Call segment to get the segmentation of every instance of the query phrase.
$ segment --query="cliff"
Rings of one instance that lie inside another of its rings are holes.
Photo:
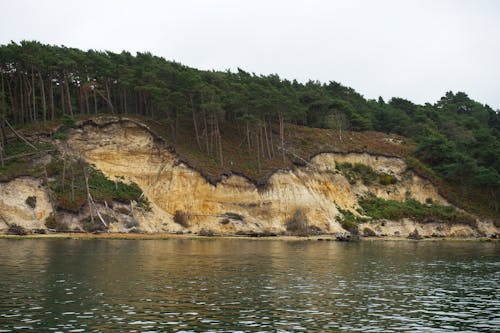
[[[188,232],[206,234],[282,234],[291,230],[291,224],[297,220],[315,233],[332,233],[345,232],[343,221],[348,214],[360,220],[358,228],[361,232],[368,230],[370,235],[378,235],[406,237],[416,229],[421,236],[471,237],[497,234],[498,230],[493,221],[476,220],[475,224],[453,223],[443,223],[432,221],[419,222],[407,218],[394,221],[384,219],[370,220],[364,213],[359,200],[371,196],[386,200],[403,201],[411,198],[423,204],[450,205],[431,182],[409,170],[403,158],[362,153],[321,153],[315,156],[303,166],[278,170],[271,174],[264,185],[259,185],[242,175],[228,174],[215,181],[206,177],[183,161],[145,126],[134,121],[125,120],[104,123],[99,125],[93,122],[84,123],[80,128],[73,130],[66,142],[58,141],[58,150],[65,155],[83,159],[100,170],[108,177],[137,183],[150,203],[150,209],[144,209],[131,205],[116,202],[112,205],[98,204],[95,208],[108,218],[109,232],[139,231],[148,233],[165,232]],[[39,179],[19,178],[5,183],[0,183],[0,229],[7,230],[7,225],[15,223],[27,228],[43,229],[47,218],[54,214],[49,195]],[[388,176],[394,181],[383,184],[377,181],[367,183],[359,179],[352,179],[338,166],[349,165],[366,165],[376,174]],[[88,207],[84,207],[80,212],[61,212],[60,218],[73,229],[77,229],[84,219],[88,218]],[[36,197],[36,207],[27,203],[28,197]]]

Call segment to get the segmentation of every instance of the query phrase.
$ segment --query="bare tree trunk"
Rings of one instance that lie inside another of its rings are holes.
[[[285,161],[285,149],[284,144],[285,146],[284,133],[284,116],[282,112],[280,112],[279,117],[279,129],[280,133],[281,145],[282,156],[283,164]]]
[[[259,134],[260,140],[259,142],[261,146],[261,152],[263,159],[265,156],[265,152],[264,139],[262,123],[259,120]]]
[[[36,121],[37,119],[36,100],[36,93],[35,84],[34,69],[32,65],[31,69],[32,87],[31,86],[32,91],[33,111],[33,121]]]
[[[45,123],[47,120],[46,99],[44,83],[42,75],[39,69],[38,72],[40,88],[42,102],[43,120]]]
[[[94,223],[94,216],[92,211],[92,207],[91,202],[92,204],[92,198],[90,192],[89,184],[88,180],[88,176],[87,171],[84,164],[82,164],[82,166],[84,173],[85,183],[87,194],[87,201],[89,208],[89,212],[92,224]]]
[[[267,133],[267,124],[264,120],[263,123],[263,127],[264,137],[266,145],[268,156],[269,159],[272,159],[270,146],[269,141],[269,139]]]
[[[223,158],[222,143],[220,131],[218,118],[217,115],[214,116],[215,120],[215,125],[216,139],[216,143],[218,147],[219,159],[222,167],[223,165]]]
[[[89,102],[89,98],[87,90],[84,90],[85,106],[86,110],[86,114],[89,115],[90,113]]]
[[[25,82],[24,83],[26,91],[25,98],[26,98],[25,102],[27,107],[28,116],[27,117],[28,122],[34,120],[32,109],[31,98],[30,99],[32,89],[31,89],[29,81],[27,77],[23,80]]]
[[[127,99],[127,91],[124,87],[123,92],[123,102],[124,100],[123,105],[123,110],[125,114],[128,114]]]
[[[64,96],[65,94],[64,90],[64,86],[63,84],[59,85],[61,86],[61,107],[62,115],[66,114],[65,113],[65,100]]]
[[[1,89],[2,97],[1,103],[2,105],[2,111],[0,114],[0,143],[1,147],[0,152],[0,157],[2,160],[2,167],[3,165],[3,149],[5,145],[6,142],[5,125],[4,119],[7,117],[7,112],[5,94],[5,85],[3,73],[0,73],[1,77],[1,81],[2,91]]]
[[[65,185],[66,171],[66,157],[64,154],[63,159],[63,165],[62,178],[61,185],[62,191],[64,194],[65,189]]]
[[[18,115],[16,104],[17,106],[17,103],[16,96],[13,94],[10,82],[8,81],[10,80],[6,80],[7,84],[7,89],[10,97],[11,105],[11,113],[13,117],[14,120],[16,120]],[[5,105],[5,118],[7,117],[7,113],[6,104]]]
[[[19,81],[20,97],[20,102],[21,114],[21,118],[20,116],[21,123],[24,123],[25,116],[24,103],[23,85],[23,81],[21,76],[18,77],[20,77]]]
[[[272,125],[271,121],[270,120],[268,125],[269,131],[269,135],[270,141],[271,153],[274,159],[275,154],[273,138]]]
[[[74,168],[73,163],[70,164],[71,176],[71,186],[70,191],[71,189],[71,196],[70,198],[73,203],[74,201],[74,189],[75,191],[74,182],[75,181]]]
[[[71,116],[73,116],[73,110],[71,100],[70,91],[69,86],[68,75],[66,71],[64,71],[64,83],[66,90],[67,95],[67,99],[68,109]]]
[[[49,78],[49,92],[50,90],[49,98],[51,110],[51,120],[54,120],[55,118],[55,108],[54,103],[53,88],[53,84],[52,79]]]
[[[190,95],[190,99],[192,112],[193,123],[195,131],[195,136],[199,149],[202,150],[202,148],[199,136],[199,132],[197,122],[195,109],[193,101],[192,95]]]
[[[205,141],[207,154],[209,154],[209,146],[208,133],[208,129],[207,118],[206,111],[203,112],[204,116],[204,123]]]
[[[247,143],[249,155],[251,152],[251,147],[250,134],[249,123],[250,122],[246,121],[246,127]]]
[[[113,114],[114,114],[114,110],[113,105],[111,101],[110,92],[108,81],[107,77],[104,81],[105,81],[106,96],[108,96],[104,99],[107,99],[108,105],[108,111]],[[102,96],[103,98],[105,97],[103,96]]]
[[[259,131],[260,130],[256,129],[256,134],[257,152],[258,170],[259,174],[261,171],[261,167],[260,144]]]
[[[97,114],[98,113],[97,100],[96,92],[96,88],[94,86],[93,92],[94,108],[94,114]]]

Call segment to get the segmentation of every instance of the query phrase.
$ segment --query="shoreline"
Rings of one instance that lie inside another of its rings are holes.
[[[102,233],[98,234],[88,233],[50,233],[48,234],[39,234],[19,235],[1,234],[0,239],[28,239],[39,240],[43,239],[47,240],[56,239],[93,240],[97,239],[110,240],[167,240],[174,239],[197,240],[256,240],[267,241],[271,240],[288,241],[323,241],[346,242],[338,240],[335,235],[295,236],[288,236],[284,235],[276,236],[263,236],[259,237],[255,236],[223,235],[205,236],[194,234],[180,234],[158,233],[153,234],[117,233]],[[437,242],[448,241],[476,241],[483,242],[500,241],[498,238],[482,237],[440,237],[416,239],[412,239],[401,237],[360,237],[359,240],[350,241],[350,242],[383,241]]]

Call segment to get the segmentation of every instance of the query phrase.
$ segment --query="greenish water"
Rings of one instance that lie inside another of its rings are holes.
[[[0,332],[20,331],[47,332],[315,332],[357,331],[378,332],[423,332],[478,331],[500,331],[500,244],[481,242],[373,242],[347,243],[310,241],[194,240],[180,239],[158,240],[17,240],[1,239],[0,244]]]

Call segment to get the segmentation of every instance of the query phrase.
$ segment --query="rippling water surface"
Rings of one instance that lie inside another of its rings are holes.
[[[198,240],[178,239],[160,240],[14,240],[2,239],[0,243],[0,332],[22,331],[51,332],[332,332],[340,331],[401,332],[500,331],[500,244],[475,242],[371,242],[349,243],[306,241]]]

